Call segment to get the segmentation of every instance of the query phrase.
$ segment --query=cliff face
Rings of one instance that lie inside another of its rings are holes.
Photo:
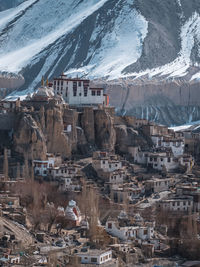
[[[16,119],[11,128],[14,129],[13,134],[13,146],[15,151],[23,154],[30,159],[40,159],[44,160],[47,152],[57,154],[55,153],[60,153],[63,158],[70,158],[74,153],[77,154],[91,155],[92,151],[99,149],[103,150],[114,151],[115,147],[120,152],[127,152],[128,146],[140,143],[141,144],[145,144],[145,140],[143,140],[133,128],[131,124],[131,119],[122,119],[116,123],[116,117],[112,108],[106,108],[94,110],[91,108],[84,108],[80,111],[70,109],[64,105],[56,106],[50,106],[42,107],[38,111],[22,112],[16,113]]]
[[[135,81],[127,79],[127,80],[104,82],[97,82],[98,86],[103,86],[110,97],[110,104],[116,107],[117,113],[120,115],[130,115],[145,119],[170,126],[171,125],[181,125],[193,121],[199,120],[200,116],[200,101],[199,97],[200,89],[200,84],[198,81],[174,80],[170,80],[166,81],[157,79],[152,79],[152,81],[135,79]]]
[[[17,152],[22,154],[29,159],[39,159],[44,160],[46,157],[47,150],[46,141],[44,134],[38,124],[36,120],[34,120],[32,116],[28,114],[20,114],[20,115],[17,119],[17,124],[15,127],[13,139],[15,150]]]
[[[113,151],[115,146],[116,138],[116,133],[114,129],[114,118],[110,112],[108,110],[104,109],[105,110],[101,110],[95,111],[95,128],[96,142],[97,146],[101,148],[106,150]]]

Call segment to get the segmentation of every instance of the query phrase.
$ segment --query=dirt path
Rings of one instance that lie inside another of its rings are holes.
[[[24,247],[31,245],[33,243],[33,239],[31,235],[28,231],[24,226],[10,220],[6,218],[2,217],[0,217],[0,223],[1,231],[6,232],[13,233],[15,236],[16,240],[21,240]]]

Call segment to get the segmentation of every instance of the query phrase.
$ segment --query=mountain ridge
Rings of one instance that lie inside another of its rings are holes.
[[[64,71],[68,75],[87,77],[93,79],[102,80],[109,85],[109,80],[113,80],[113,84],[118,84],[121,78],[125,81],[121,89],[129,92],[126,81],[130,80],[131,88],[135,85],[137,90],[137,82],[142,81],[147,84],[147,88],[154,90],[150,98],[157,92],[155,84],[150,87],[149,83],[156,80],[162,83],[161,88],[163,100],[160,102],[165,103],[168,110],[169,102],[166,98],[170,89],[166,87],[166,82],[169,81],[168,86],[174,81],[185,80],[184,86],[190,88],[190,80],[200,80],[200,32],[199,28],[200,22],[200,2],[195,0],[189,1],[185,0],[167,1],[151,0],[147,1],[143,0],[100,0],[67,1],[61,0],[53,2],[49,5],[49,0],[27,0],[18,5],[19,1],[13,2],[13,8],[0,12],[1,17],[0,22],[0,71],[5,71],[18,73],[24,76],[25,82],[15,95],[26,94],[33,91],[38,86],[43,75],[51,79]],[[116,108],[124,112],[122,107],[127,107],[126,112],[135,109],[134,94],[130,94],[132,98],[127,106],[126,101],[121,105],[119,100],[111,99],[111,104],[116,103]],[[191,98],[196,99],[198,88],[191,94]],[[199,104],[190,104],[191,108],[196,108]],[[167,118],[167,123],[176,119]],[[172,103],[177,106],[175,98]],[[155,106],[158,113],[159,106]],[[166,88],[166,94],[162,89]],[[132,102],[133,107],[129,108]],[[181,119],[180,123],[184,123]]]

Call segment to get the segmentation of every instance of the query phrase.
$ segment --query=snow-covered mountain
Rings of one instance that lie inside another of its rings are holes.
[[[25,84],[21,89],[33,90],[39,83],[42,75],[51,78],[58,75],[63,71],[76,75],[87,75],[93,78],[112,80],[123,77],[136,78],[142,80],[183,78],[187,80],[200,79],[200,0],[194,0],[25,0],[0,0],[0,15],[0,71],[19,73],[25,77]]]
[[[21,72],[27,80],[26,86],[34,87],[40,79],[43,73],[51,77],[58,74],[62,71],[88,74],[93,77],[108,77],[112,79],[124,76],[139,76],[147,74],[151,76],[159,75],[176,76],[184,76],[191,65],[197,64],[200,60],[200,14],[200,1],[192,0],[147,0],[49,0],[12,0],[13,5],[21,4],[16,7],[0,12],[0,71]],[[200,72],[193,74],[192,78],[200,77]],[[1,0],[0,7],[5,5],[6,1]]]

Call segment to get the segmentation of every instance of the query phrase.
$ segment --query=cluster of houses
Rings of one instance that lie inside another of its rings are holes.
[[[50,232],[41,227],[41,232],[35,233],[31,247],[35,241],[33,257],[38,266],[44,266],[53,252],[57,253],[58,257],[65,259],[65,266],[82,266],[101,265],[105,267],[119,267],[119,256],[127,264],[139,263],[139,258],[152,258],[155,254],[164,253],[168,250],[167,235],[159,230],[155,220],[144,218],[141,214],[147,207],[154,208],[158,211],[173,214],[198,214],[200,210],[200,184],[198,179],[192,172],[195,163],[194,159],[195,153],[194,146],[200,138],[198,133],[176,132],[165,126],[155,124],[143,119],[132,118],[132,126],[137,133],[142,133],[148,145],[130,145],[124,155],[118,155],[113,151],[93,151],[93,155],[84,162],[78,161],[64,160],[60,154],[46,153],[46,160],[36,159],[32,161],[35,181],[50,183],[58,188],[60,194],[73,196],[76,200],[67,201],[65,207],[60,206],[56,208],[56,214],[68,225],[61,226],[54,221]],[[59,104],[69,105],[72,109],[88,106],[95,108],[109,106],[109,98],[104,92],[104,88],[95,88],[91,85],[89,80],[77,78],[70,78],[63,74],[49,83],[42,80],[42,85],[33,94],[29,94],[24,101],[0,101],[0,122],[5,125],[5,129],[9,128],[5,114],[29,108],[36,110],[47,103],[50,105]],[[0,175],[0,185],[2,189],[0,193],[0,219],[14,223],[24,229],[28,226],[26,209],[21,206],[20,195],[12,193],[17,182],[25,183],[25,179],[6,179],[5,175]],[[79,208],[82,204],[79,198],[83,189],[83,181],[96,187],[99,195],[109,207],[103,216],[98,215],[97,228],[102,238],[107,241],[106,245],[90,246],[88,237],[92,231],[91,220],[87,214],[82,214]],[[6,248],[0,258],[0,264],[17,264],[21,261],[19,253],[14,253],[19,250],[19,243],[10,231],[1,231],[0,242]],[[66,125],[64,130],[68,135],[71,131],[71,125]],[[55,210],[54,203],[48,203],[47,208]],[[12,248],[13,253],[5,253]],[[86,166],[91,171],[88,175]],[[62,231],[57,231],[60,226]],[[16,245],[18,250],[14,250]]]
[[[165,170],[168,172],[172,172],[177,170],[180,168],[184,168],[187,172],[191,171],[191,170],[194,165],[194,159],[192,155],[185,153],[185,138],[181,132],[176,132],[164,126],[156,125],[153,123],[149,123],[149,124],[141,126],[142,132],[151,139],[152,144],[151,149],[147,150],[141,147],[137,146],[129,147],[129,151],[135,163],[141,164],[159,171]]]
[[[41,177],[44,179],[52,181],[57,182],[61,191],[74,190],[80,190],[80,182],[81,174],[80,172],[81,166],[73,162],[67,161],[69,162],[63,162],[61,156],[59,155],[55,155],[48,153],[47,152],[46,159],[47,160],[34,160],[33,162],[34,168],[34,172],[36,177]]]

